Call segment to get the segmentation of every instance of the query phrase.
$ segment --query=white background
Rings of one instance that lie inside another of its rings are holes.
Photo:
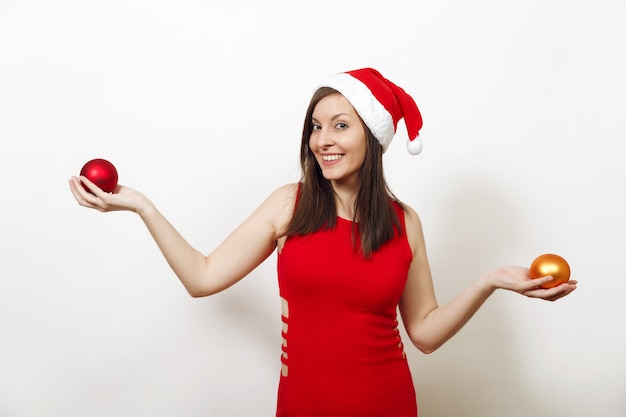
[[[375,67],[414,96],[424,116],[424,154],[414,157],[405,152],[403,124],[385,157],[386,174],[393,191],[422,216],[439,302],[445,303],[483,273],[505,264],[528,265],[539,254],[552,251],[567,258],[580,288],[567,298],[553,304],[498,291],[460,333],[431,356],[407,348],[422,417],[622,416],[626,414],[626,314],[624,270],[626,147],[626,3],[620,0],[440,1],[204,1],[0,1],[0,417],[273,416],[280,363],[280,314],[274,255],[243,281],[213,298],[191,299],[168,267],[140,220],[133,213],[100,213],[77,206],[66,183],[89,158],[109,158],[119,169],[120,182],[146,193],[194,246],[208,253],[276,187],[299,179],[298,152],[303,115],[314,85],[329,74],[366,66]]]

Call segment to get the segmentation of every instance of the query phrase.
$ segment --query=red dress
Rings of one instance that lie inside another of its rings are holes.
[[[287,326],[284,336],[282,360],[288,374],[281,374],[278,392],[277,417],[417,417],[417,408],[414,387],[398,329],[397,307],[405,286],[412,257],[412,253],[405,233],[387,242],[367,260],[354,252],[352,245],[352,228],[359,225],[339,217],[335,229],[305,235],[289,237],[278,257],[278,277],[281,297],[288,302],[288,317],[282,317]],[[404,211],[396,205],[397,214],[404,226]]]

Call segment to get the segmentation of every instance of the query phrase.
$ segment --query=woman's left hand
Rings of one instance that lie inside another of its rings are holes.
[[[573,292],[577,287],[577,280],[572,280],[550,288],[543,288],[539,285],[552,281],[553,277],[549,276],[534,279],[529,276],[529,268],[509,266],[497,270],[485,275],[484,278],[490,282],[490,286],[495,289],[499,288],[513,291],[531,298],[538,298],[550,301],[555,301]]]

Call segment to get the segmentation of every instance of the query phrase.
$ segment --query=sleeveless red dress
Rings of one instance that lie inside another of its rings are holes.
[[[278,257],[278,278],[281,297],[288,302],[288,317],[282,316],[287,328],[283,333],[283,354],[281,358],[287,375],[281,373],[278,391],[277,417],[417,417],[417,408],[414,387],[398,329],[397,307],[405,286],[412,254],[405,232],[385,244],[367,260],[353,250],[351,230],[359,224],[338,217],[336,228],[306,235],[289,237]],[[404,229],[404,212],[398,204],[394,206]]]

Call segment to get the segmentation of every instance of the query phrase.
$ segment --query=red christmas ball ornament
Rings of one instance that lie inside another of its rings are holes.
[[[543,288],[551,288],[569,281],[570,275],[570,269],[569,265],[565,259],[558,255],[552,254],[544,254],[537,257],[532,263],[530,267],[530,274],[531,278],[538,278],[550,275],[554,279],[539,286]]]
[[[84,176],[104,191],[107,192],[113,192],[117,185],[118,177],[118,173],[114,165],[110,162],[104,159],[92,159],[85,164],[80,171],[80,175]],[[87,191],[91,192],[84,184],[82,185]]]

